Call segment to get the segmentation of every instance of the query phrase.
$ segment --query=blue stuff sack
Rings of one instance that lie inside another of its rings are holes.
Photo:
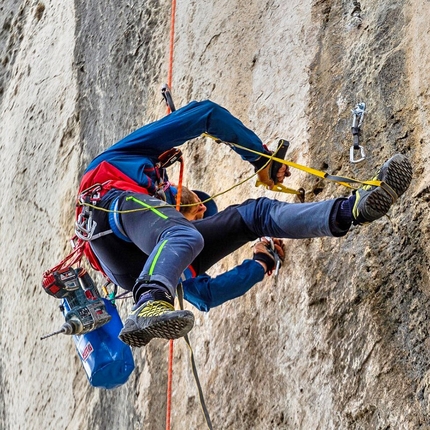
[[[111,321],[95,330],[82,335],[77,335],[73,336],[74,342],[88,379],[91,385],[98,388],[112,389],[122,385],[126,382],[133,371],[135,367],[132,352],[130,346],[122,342],[118,337],[119,333],[123,326],[121,319],[115,306],[108,299],[103,299],[106,306],[106,310],[112,317]]]

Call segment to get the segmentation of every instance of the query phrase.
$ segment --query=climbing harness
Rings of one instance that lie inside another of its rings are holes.
[[[353,144],[350,149],[350,163],[358,163],[362,161],[366,158],[363,146],[361,146],[359,141],[360,135],[360,128],[363,122],[366,105],[363,101],[357,105],[352,111],[353,116],[352,125],[351,129],[353,137]],[[355,158],[355,152],[359,152],[359,158]]]
[[[108,209],[96,206],[107,191],[106,185],[111,181],[107,181],[102,184],[98,183],[81,192],[78,197],[76,205],[78,209],[77,219],[75,223],[75,234],[82,241],[89,242],[98,238],[112,233],[121,239],[127,242],[131,242],[124,231],[120,218],[120,214],[129,213],[142,210],[140,209],[122,211],[118,209],[119,198],[114,198],[111,203]],[[164,172],[166,168],[171,166],[178,161],[181,163],[181,171],[177,193],[180,195],[183,172],[183,159],[181,150],[177,148],[173,148],[160,155],[155,165],[155,169],[157,177],[157,189],[154,195],[161,200],[166,202],[166,197],[165,193],[171,185],[164,177]],[[94,234],[97,224],[93,218],[93,210],[100,210],[108,213],[108,220],[111,228],[105,231]],[[157,207],[148,205],[139,201],[144,210],[151,210],[163,218],[164,215],[157,211]],[[178,197],[176,206],[179,211],[178,201]],[[163,207],[167,204],[163,203]]]

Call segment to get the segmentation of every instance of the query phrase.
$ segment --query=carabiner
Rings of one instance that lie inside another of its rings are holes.
[[[364,102],[357,104],[354,110],[352,110],[353,118],[351,130],[353,135],[353,144],[350,149],[350,163],[359,163],[365,159],[365,154],[364,149],[359,143],[360,128],[363,122],[366,105]],[[360,158],[354,158],[354,151],[360,151]]]
[[[162,85],[161,91],[162,95],[165,100],[167,107],[171,110],[169,111],[173,112],[177,109],[176,108],[174,104],[172,96],[171,91],[167,83]]]
[[[355,147],[353,144],[350,149],[350,162],[356,164],[354,163],[358,163],[364,160],[365,158],[365,154],[363,146],[358,145],[358,147]],[[354,158],[354,151],[357,151],[355,150],[360,151],[360,158]]]
[[[360,128],[362,124],[366,107],[366,103],[362,102],[358,104],[357,104],[353,111],[352,109],[353,117],[353,127],[357,127]],[[358,119],[358,124],[357,121],[357,117]]]

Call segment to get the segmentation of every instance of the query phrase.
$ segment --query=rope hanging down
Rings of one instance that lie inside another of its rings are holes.
[[[173,362],[173,340],[169,340],[168,365],[167,397],[166,402],[166,430],[170,430],[171,414],[172,384]],[[176,0],[172,0],[171,9],[171,19],[170,32],[169,51],[168,72],[167,83],[167,87],[170,95],[170,89],[172,85],[173,65],[174,43],[175,18],[176,14]],[[176,200],[176,209],[179,210],[182,191],[183,165],[183,160],[181,156],[180,161],[180,175]],[[168,102],[167,104],[167,114],[169,114],[175,109]],[[163,94],[166,97],[166,88]],[[166,103],[169,100],[166,98]]]
[[[166,102],[168,114],[176,110],[170,91],[172,85],[173,65],[174,39],[174,35],[176,8],[176,0],[172,0],[171,21],[170,35],[169,54],[168,83],[162,87],[162,94]],[[173,340],[169,340],[168,367],[167,399],[166,410],[166,430],[170,430],[171,416],[172,383],[173,363]],[[185,340],[190,350],[192,368],[199,394],[199,398],[208,428],[212,430],[212,425],[208,411],[204,400],[203,393],[199,380],[193,352],[188,336],[186,334]],[[183,171],[184,165],[182,155],[179,160],[180,162],[180,169],[177,194],[176,197],[176,208],[179,212],[181,205],[181,200],[183,176]],[[178,289],[178,297],[181,309],[183,309],[183,292],[181,286]]]
[[[200,405],[201,405],[204,416],[205,416],[206,424],[209,430],[213,430],[212,423],[210,417],[204,398],[203,391],[201,386],[193,351],[189,338],[188,334],[184,335],[184,339],[190,351],[190,358],[194,377],[199,396]],[[182,310],[184,309],[183,302],[184,298],[183,287],[181,283],[178,286],[177,292],[180,308]]]

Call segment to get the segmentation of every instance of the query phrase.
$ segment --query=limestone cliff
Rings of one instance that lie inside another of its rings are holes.
[[[244,296],[204,314],[195,310],[196,326],[190,334],[207,403],[215,429],[430,429],[429,259],[430,139],[429,132],[430,30],[428,22],[430,1],[397,1],[270,0],[185,2],[178,0],[176,16],[172,91],[177,105],[208,98],[225,106],[271,146],[281,137],[291,141],[290,160],[332,173],[368,180],[383,161],[398,151],[408,155],[414,167],[413,185],[387,217],[366,227],[354,227],[344,239],[287,240],[287,257],[276,290],[269,278]],[[65,256],[73,229],[74,199],[79,178],[89,159],[137,127],[166,114],[159,87],[167,80],[171,4],[167,1],[148,0],[141,2],[3,0],[0,6],[0,221],[1,254],[0,339],[0,429],[165,429],[167,365],[167,342],[153,341],[145,350],[134,350],[137,368],[125,386],[109,392],[90,388],[70,338],[64,335],[40,341],[40,336],[55,329],[63,322],[55,300],[44,293],[40,285],[42,273]],[[201,140],[185,144],[185,183],[213,194],[220,192],[250,176],[250,166],[234,156],[228,147]],[[175,341],[172,417],[171,429],[205,429],[185,343]],[[308,202],[349,194],[347,189],[295,170],[287,186],[306,189]],[[359,101],[367,104],[361,139],[368,158],[360,164],[350,164],[351,111]],[[263,195],[294,202],[293,196],[257,189],[251,180],[216,199],[219,207]],[[251,254],[246,247],[210,269],[212,274],[227,270]],[[132,304],[126,301],[120,309],[124,317]]]

